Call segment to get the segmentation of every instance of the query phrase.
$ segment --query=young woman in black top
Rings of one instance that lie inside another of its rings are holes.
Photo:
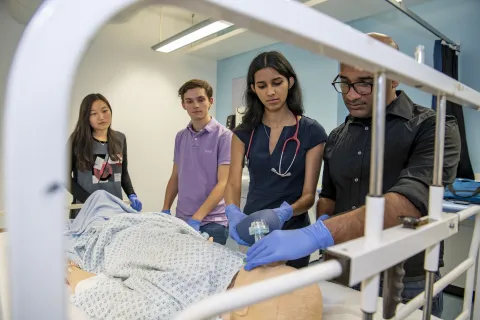
[[[128,170],[126,138],[124,134],[111,128],[112,114],[112,109],[109,102],[102,94],[88,94],[83,100],[80,107],[79,116],[76,127],[69,140],[71,147],[71,176],[70,191],[74,199],[73,203],[84,203],[91,194],[98,190],[104,190],[122,199],[122,188],[131,202],[132,208],[140,212],[142,208],[142,204],[135,193]],[[79,210],[72,210],[69,218],[74,218]]]

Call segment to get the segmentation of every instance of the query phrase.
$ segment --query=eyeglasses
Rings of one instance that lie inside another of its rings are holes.
[[[350,83],[342,81],[335,81],[338,79],[338,75],[332,83],[332,84],[336,91],[343,94],[347,94],[350,90],[350,88],[353,88],[358,94],[363,95],[367,95],[372,93],[372,91],[373,83],[363,82]]]

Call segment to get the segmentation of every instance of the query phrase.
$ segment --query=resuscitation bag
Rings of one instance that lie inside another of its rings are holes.
[[[453,183],[446,186],[444,193],[444,199],[449,200],[467,202],[473,204],[480,204],[480,182],[475,181],[470,179],[457,178]]]
[[[240,222],[238,223],[236,227],[238,235],[240,238],[251,246],[255,243],[255,239],[254,235],[249,235],[249,229],[253,221],[258,220],[263,220],[269,229],[269,233],[275,230],[281,229],[280,221],[276,212],[272,209],[263,209],[265,210],[260,210],[249,215]]]

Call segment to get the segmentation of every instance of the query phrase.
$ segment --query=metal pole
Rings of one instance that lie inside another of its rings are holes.
[[[403,2],[396,0],[384,0],[416,22],[424,28],[442,40],[455,47],[456,51],[460,52],[460,45],[458,45],[453,41],[443,34],[440,31],[424,20],[412,11],[407,8]]]
[[[446,114],[446,100],[445,96],[441,96],[441,98],[437,100],[436,128],[435,133],[435,144],[434,163],[433,186],[443,187],[443,183],[442,179],[443,173],[444,147],[445,132]]]
[[[365,246],[376,246],[380,242],[383,229],[384,213],[383,182],[384,149],[385,131],[386,95],[386,76],[385,72],[380,72],[375,76],[374,95],[374,101],[372,113],[372,124],[370,173],[369,193],[366,200],[365,239]],[[362,308],[364,320],[372,320],[377,308],[377,298],[379,293],[380,281],[380,273],[362,281]]]
[[[433,288],[434,284],[434,275],[435,273],[431,271],[427,271],[426,277],[425,288],[425,305],[423,311],[423,320],[430,320],[432,311]]]
[[[441,98],[437,100],[437,109],[436,120],[435,139],[434,164],[432,187],[437,187],[441,188],[443,185],[442,181],[443,169],[444,147],[445,127],[446,105],[446,100],[445,96],[441,96]],[[423,311],[423,320],[428,320],[431,318],[433,293],[434,279],[435,271],[432,271],[434,265],[436,266],[435,270],[438,270],[438,252],[432,256],[437,260],[429,262],[429,257],[427,256],[431,254],[427,249],[426,265],[430,264],[430,269],[426,271],[425,294],[425,305]],[[442,213],[429,211],[429,217],[433,219],[432,215],[437,215]],[[433,206],[435,204],[430,203],[429,206]],[[440,245],[441,244],[437,244],[438,250]]]
[[[383,188],[383,174],[384,156],[385,130],[386,96],[386,76],[384,72],[377,74],[375,86],[374,104],[373,108],[372,121],[371,153],[370,174],[369,195],[376,197],[382,196]]]
[[[473,314],[471,310],[471,307],[469,311],[472,313],[470,319],[479,319],[480,313],[480,261],[480,252],[477,252],[476,267],[476,276],[471,278],[476,280],[475,287],[475,298],[473,304]],[[473,292],[472,291],[471,296],[473,296]]]

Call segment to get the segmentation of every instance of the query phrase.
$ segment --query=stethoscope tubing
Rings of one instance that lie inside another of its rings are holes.
[[[294,162],[299,150],[300,146],[300,142],[298,138],[299,125],[299,121],[297,116],[295,116],[296,122],[296,128],[295,132],[293,136],[285,140],[284,144],[283,144],[279,165],[278,171],[273,168],[272,167],[271,171],[280,176],[283,177],[291,176],[291,172],[289,172]],[[292,161],[287,169],[284,173],[281,173],[281,165],[283,157],[284,152],[286,148],[287,143],[291,141],[294,141],[296,144],[296,148],[294,156],[292,160]],[[249,156],[255,130],[254,128],[251,133],[247,150],[247,151],[245,156],[247,168],[249,164]]]

